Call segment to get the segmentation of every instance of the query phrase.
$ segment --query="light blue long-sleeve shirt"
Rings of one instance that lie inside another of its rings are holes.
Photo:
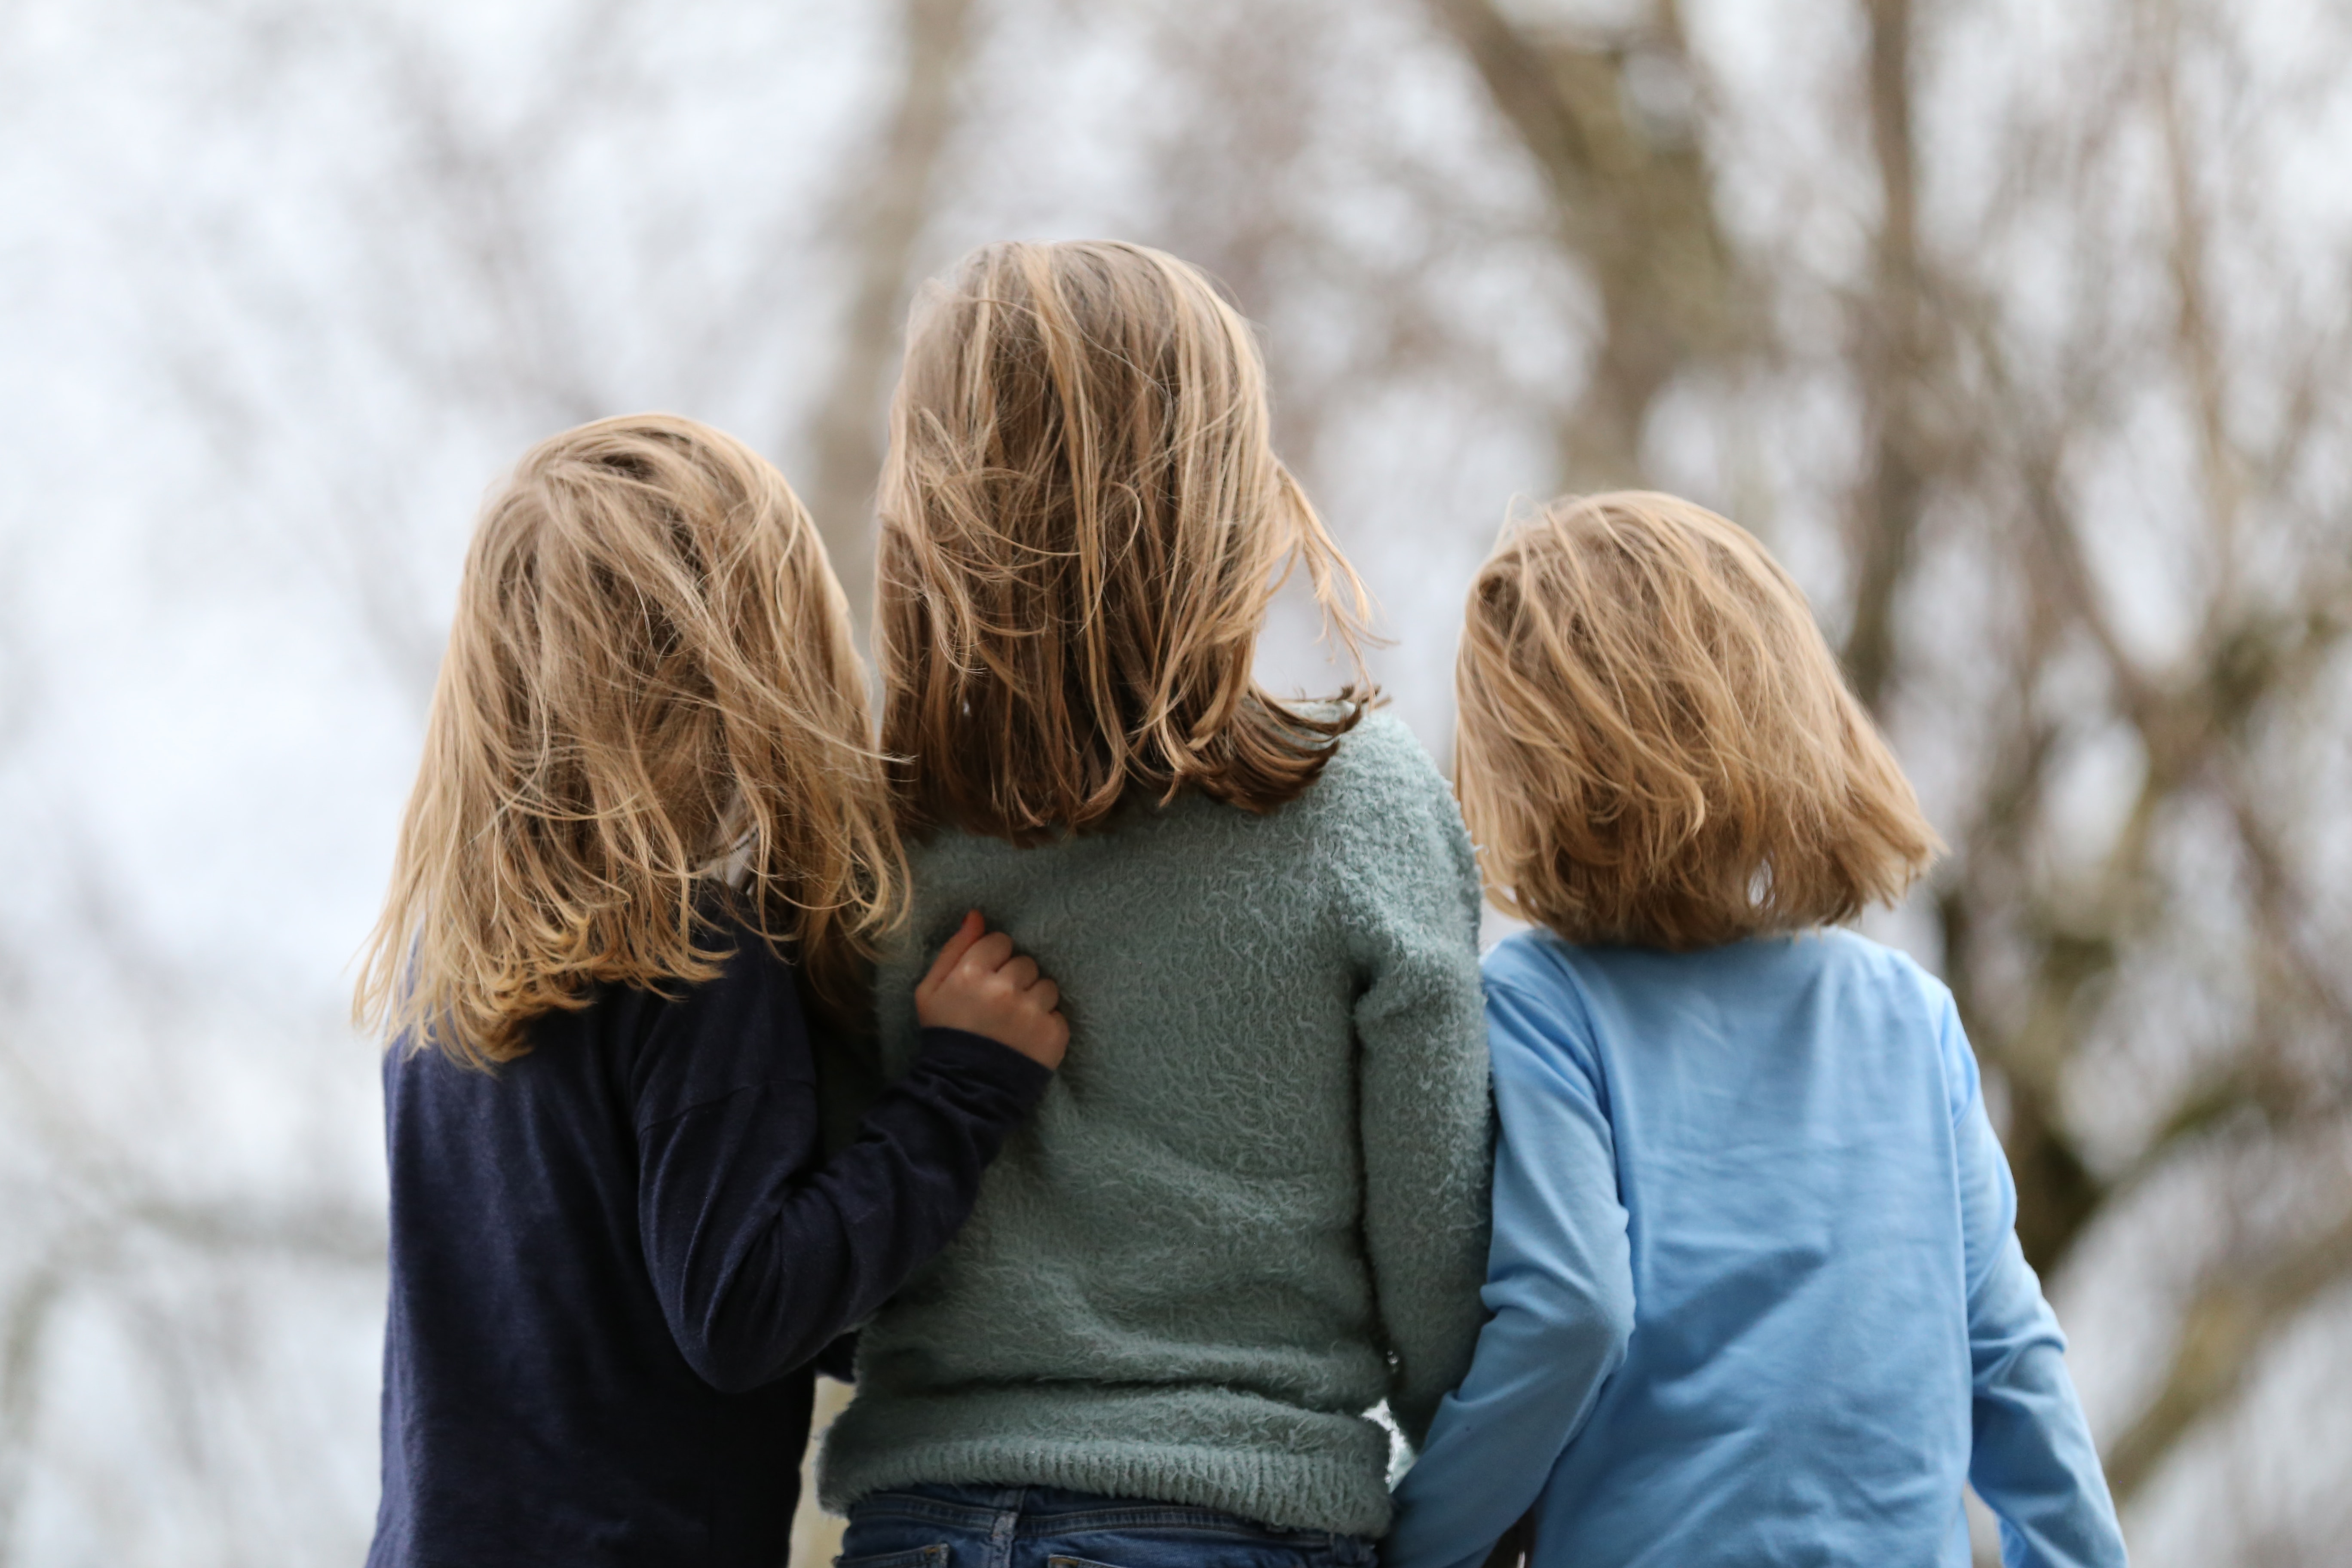
[[[1964,1481],[2000,1516],[2008,1568],[2110,1568],[2126,1561],[2116,1519],[2063,1358],[2063,1338],[2014,1237],[2015,1188],[1981,1101],[1977,1067],[1948,991],[1903,956],[1845,931],[1829,931],[1683,954],[1570,946],[1540,931],[1505,941],[1486,960],[1489,1037],[1499,1118],[1486,1322],[1465,1384],[1442,1405],[1420,1458],[1398,1487],[1399,1520],[1381,1549],[1384,1568],[1475,1568],[1505,1529],[1534,1509],[1534,1568],[1780,1563],[1967,1565]]]

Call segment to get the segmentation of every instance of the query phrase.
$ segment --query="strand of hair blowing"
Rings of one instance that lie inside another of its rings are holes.
[[[844,602],[811,522],[780,474],[733,439],[683,418],[644,415],[587,425],[535,448],[487,509],[471,546],[383,913],[371,939],[354,1005],[362,1023],[478,1066],[520,1054],[523,1024],[549,1009],[583,1007],[600,981],[651,986],[709,978],[724,954],[703,946],[696,900],[720,879],[767,941],[794,950],[820,1000],[847,1005],[856,966],[898,904],[904,875]]]
[[[902,815],[910,826],[949,825],[1024,842],[1101,823],[1134,786],[1167,800],[1187,786],[1248,810],[1271,810],[1311,785],[1361,703],[1326,717],[1277,704],[1251,679],[1252,654],[1271,598],[1289,572],[1303,563],[1317,601],[1360,676],[1357,636],[1367,608],[1362,587],[1272,447],[1263,367],[1249,327],[1195,268],[1139,246],[1091,242],[986,247],[917,301],[880,493],[879,655],[885,683],[884,747],[894,755]]]

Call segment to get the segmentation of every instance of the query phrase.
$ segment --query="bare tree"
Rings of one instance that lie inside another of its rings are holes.
[[[353,710],[389,700],[407,735],[421,715],[466,519],[483,484],[526,442],[573,420],[657,402],[760,431],[809,460],[807,495],[861,616],[870,596],[870,498],[908,279],[942,247],[1083,224],[1168,246],[1218,271],[1266,335],[1282,447],[1392,603],[1384,679],[1435,744],[1459,589],[1510,492],[1643,482],[1689,489],[1768,532],[1799,567],[1953,842],[1953,855],[1904,930],[1942,963],[1984,1061],[2021,1190],[2020,1234],[2072,1315],[2143,1288],[2158,1323],[2105,1373],[2110,1470],[2137,1514],[2207,1482],[2181,1461],[2219,1449],[2307,1464],[2296,1433],[2241,1432],[2280,1343],[2326,1328],[2347,1296],[2352,913],[2351,511],[2337,457],[2352,429],[2351,239],[2296,181],[2344,96],[2342,23],[2315,21],[2292,53],[2220,0],[2113,0],[2043,33],[1947,0],[1856,0],[1730,46],[1734,7],[1543,0],[1014,0],[664,8],[622,0],[549,12],[521,43],[457,27],[457,7],[113,0],[121,37],[159,39],[138,80],[151,144],[202,143],[207,180],[166,168],[93,172],[134,366],[105,394],[156,414],[173,439],[86,493],[150,518],[148,554],[189,540],[156,599],[240,593],[248,620],[333,603]],[[341,1548],[365,1522],[347,1499],[279,1518],[268,1463],[202,1440],[238,1411],[289,1454],[312,1432],[273,1352],[265,1279],[320,1324],[374,1288],[373,1194],[347,1176],[238,1185],[172,1142],[183,1126],[234,1128],[229,1101],[186,1075],[267,1036],[271,1062],[322,1097],[362,1093],[365,1067],[313,1068],[340,1027],[310,1001],[267,1008],[197,974],[102,866],[80,903],[0,881],[0,1557],[68,1514],[116,1561],[249,1561]],[[70,772],[62,684],[10,601],[0,632],[0,788]],[[137,1445],[171,1508],[111,1506],[122,1472],[85,1450],[69,1344],[100,1332],[138,1372]],[[2230,1528],[2245,1562],[2328,1561],[2326,1510]],[[789,68],[857,81],[819,123],[766,79]],[[37,606],[39,531],[26,515],[0,588]],[[0,268],[54,202],[11,204]],[[46,139],[18,117],[3,173]],[[8,501],[74,517],[84,495]]]

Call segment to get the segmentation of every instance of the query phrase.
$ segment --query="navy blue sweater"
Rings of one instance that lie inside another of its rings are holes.
[[[929,1031],[919,1063],[869,1111],[855,1141],[827,1159],[821,1145],[814,1057],[791,969],[751,933],[730,927],[737,950],[720,976],[666,998],[640,989],[603,986],[584,1011],[547,1015],[530,1026],[530,1053],[486,1075],[432,1053],[391,1052],[384,1066],[391,1189],[391,1280],[383,1405],[383,1497],[369,1568],[783,1563],[809,1420],[813,1357],[866,1315],[948,1239],[971,1209],[984,1166],[1043,1091],[1049,1071],[997,1042],[951,1030]]]

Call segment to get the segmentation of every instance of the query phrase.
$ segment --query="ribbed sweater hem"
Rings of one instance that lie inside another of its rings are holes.
[[[1276,1527],[1371,1538],[1385,1532],[1391,1514],[1389,1495],[1380,1468],[1337,1456],[1227,1450],[1194,1445],[992,1438],[930,1440],[845,1457],[828,1452],[820,1477],[820,1498],[828,1510],[845,1514],[860,1499],[883,1491],[925,1484],[1046,1485],[1113,1498],[1147,1500],[1216,1509]]]

